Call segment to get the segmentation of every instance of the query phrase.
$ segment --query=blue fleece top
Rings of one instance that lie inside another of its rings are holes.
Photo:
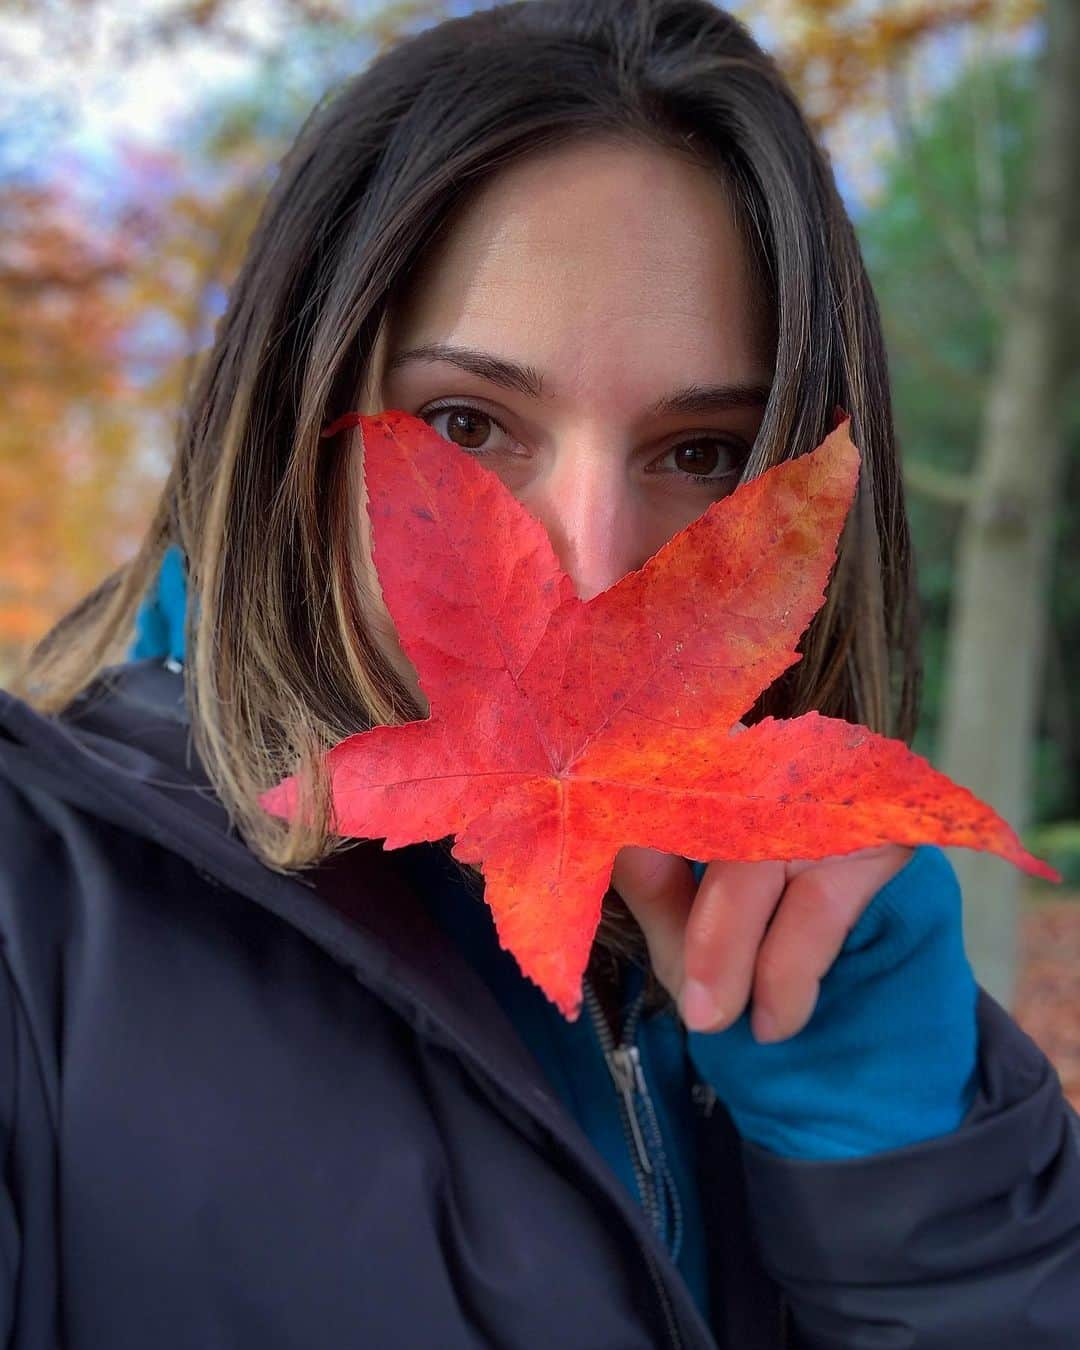
[[[183,553],[177,545],[170,545],[163,556],[154,588],[144,599],[136,617],[136,637],[128,656],[132,660],[155,659],[183,662],[185,653],[185,624],[187,589]]]
[[[640,1017],[633,1034],[648,1095],[655,1109],[655,1130],[646,1132],[650,1157],[669,1178],[676,1198],[658,1222],[659,1232],[707,1320],[709,1316],[704,1229],[694,1166],[693,1084],[701,1081],[718,1094],[744,1140],[787,1157],[836,1161],[910,1145],[957,1129],[969,1108],[976,1088],[976,985],[963,948],[959,886],[943,851],[926,845],[872,898],[824,979],[813,1015],[804,1030],[786,1041],[760,1045],[751,1036],[748,1012],[723,1033],[688,1032],[671,1009]],[[585,1015],[568,1024],[500,946],[488,911],[437,845],[422,845],[402,851],[434,916],[488,986],[564,1105],[628,1191],[641,1202],[631,1147],[595,1020]],[[165,556],[158,585],[140,610],[131,658],[183,659],[184,577],[182,554],[174,547]],[[640,995],[643,972],[629,967],[621,991],[627,1009]]]

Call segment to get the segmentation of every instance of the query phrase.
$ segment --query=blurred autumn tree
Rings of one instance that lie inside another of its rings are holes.
[[[917,749],[935,758],[944,715],[944,669],[955,567],[956,523],[970,496],[966,476],[973,466],[1003,322],[1002,303],[1012,277],[1016,235],[1032,154],[1037,67],[1031,53],[989,59],[973,69],[935,101],[903,147],[884,164],[882,190],[859,222],[860,240],[883,316],[923,602],[922,645],[927,671]],[[1080,666],[1080,487],[1080,388],[1072,387],[1064,422],[1070,463],[1054,526],[1057,548],[1043,714],[1032,794],[1033,816],[1039,820],[1080,817],[1080,685],[1067,674]],[[982,261],[977,272],[971,271],[954,251],[957,234],[968,239]],[[976,152],[977,141],[989,137],[988,157]]]
[[[85,579],[100,570],[112,519],[103,497],[103,486],[126,474],[131,455],[131,437],[120,351],[125,324],[110,288],[126,276],[130,251],[117,235],[104,241],[91,238],[59,189],[8,184],[0,196],[0,363],[5,391],[5,415],[0,424],[0,498],[5,511],[0,538],[0,634],[9,642],[35,636],[67,598],[70,573]],[[61,503],[78,498],[78,511],[64,511]]]
[[[155,162],[131,155],[128,174],[138,186],[106,226],[91,224],[63,182],[34,187],[11,181],[0,188],[0,369],[4,374],[6,414],[0,425],[0,499],[4,507],[0,538],[0,640],[13,644],[37,635],[105,571],[131,554],[160,480],[190,334],[198,316],[192,302],[210,268],[233,266],[255,203],[233,184],[210,195],[182,182],[180,163],[162,156]],[[159,192],[149,191],[151,177],[158,179]]]
[[[1044,12],[1042,0],[872,0],[750,0],[731,6],[746,17],[765,16],[781,40],[773,46],[787,75],[795,86],[807,110],[819,126],[826,129],[855,110],[880,107],[887,98],[890,75],[923,56],[928,40],[975,26],[985,38],[1018,31]]]
[[[937,101],[919,127],[902,127],[902,149],[888,166],[882,198],[860,223],[862,243],[883,311],[924,606],[923,646],[928,671],[920,747],[951,774],[991,800],[1013,822],[1080,818],[1080,690],[1069,674],[1080,660],[1080,519],[1080,390],[1074,377],[1080,272],[1080,175],[1074,149],[1080,116],[1064,38],[1055,82],[1031,53],[979,64]],[[968,902],[968,946],[985,982],[1007,1002],[1012,981],[1017,892],[1008,869],[981,869],[972,854],[955,859]],[[1056,863],[1080,881],[1080,829],[1063,825],[1031,839],[1033,848],[1053,847]],[[1045,105],[1056,81],[1073,110],[1048,119]]]
[[[1016,225],[1009,280],[998,305],[999,334],[975,458],[961,485],[966,496],[960,519],[945,668],[940,765],[951,777],[969,785],[1021,830],[1031,820],[1033,745],[1042,717],[1051,608],[1051,587],[1068,461],[1068,406],[1074,383],[1080,285],[1080,7],[1075,0],[1047,0],[1047,38],[1040,63],[1033,113],[1032,151]],[[984,855],[965,853],[956,862],[966,905],[968,950],[985,986],[1007,1006],[1013,1000],[1020,887],[1014,869],[989,869]]]
[[[5,393],[5,415],[0,424],[0,678],[26,644],[133,551],[164,475],[179,401],[194,357],[206,344],[279,158],[311,105],[326,88],[361,66],[384,43],[442,13],[445,6],[425,0],[383,5],[371,16],[361,6],[289,0],[278,8],[289,40],[262,47],[236,20],[237,4],[185,2],[166,11],[125,13],[117,45],[120,59],[132,61],[198,33],[226,46],[247,48],[254,70],[249,94],[219,106],[197,107],[170,149],[118,146],[104,206],[88,210],[83,182],[44,171],[11,171],[0,148],[0,375]],[[116,6],[83,0],[42,10],[28,3],[14,6],[46,26],[48,48],[58,62],[78,62],[99,14]],[[16,75],[18,60],[0,51],[0,77]],[[96,170],[90,162],[75,168],[88,181]]]

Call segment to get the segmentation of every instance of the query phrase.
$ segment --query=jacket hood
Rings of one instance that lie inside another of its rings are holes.
[[[92,815],[121,824],[138,834],[161,841],[153,825],[154,812],[130,811],[133,804],[142,808],[159,798],[170,806],[181,836],[187,816],[224,836],[231,834],[227,814],[196,755],[192,741],[182,675],[153,660],[143,660],[105,670],[59,717],[45,717],[6,691],[0,690],[0,741],[7,759],[17,755],[26,770],[32,760],[38,776],[48,781],[49,790]]]
[[[360,841],[303,873],[281,873],[265,865],[239,837],[195,753],[181,673],[150,659],[108,669],[58,718],[47,717],[0,689],[0,779],[6,777],[21,791],[38,791],[98,820],[144,838],[190,861],[203,881],[233,889],[303,933],[427,1038],[438,1040],[489,1075],[556,1134],[566,1135],[568,1124],[539,1069],[490,991],[439,927],[402,862],[403,850],[385,851],[379,841]],[[578,1147],[582,1137],[571,1126]]]
[[[362,841],[304,872],[280,873],[263,864],[238,835],[196,754],[184,696],[184,676],[153,659],[107,669],[60,717],[45,717],[8,692],[0,691],[0,771],[20,790],[38,790],[100,821],[144,838],[190,861],[204,880],[233,888],[304,933],[412,1022],[439,1031],[471,1055],[489,1064],[493,1048],[502,1070],[537,1072],[496,1003],[459,954],[448,945],[395,854],[384,851],[378,841]],[[502,1021],[505,1034],[489,1034]]]

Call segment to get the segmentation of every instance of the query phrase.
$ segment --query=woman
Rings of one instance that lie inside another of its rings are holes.
[[[839,405],[850,410],[864,470],[827,601],[802,643],[803,657],[746,718],[816,709],[908,738],[916,712],[912,577],[877,312],[831,175],[781,77],[737,22],[699,1],[538,0],[442,25],[395,48],[318,110],[285,160],[188,410],[173,469],[141,552],[48,635],[3,711],[0,912],[5,948],[2,1121],[7,1149],[0,1298],[12,1347],[603,1346],[1072,1346],[1080,1316],[1080,1141],[1052,1068],[972,978],[962,949],[957,886],[940,850],[891,846],[809,863],[709,864],[624,849],[588,975],[588,1015],[566,1024],[498,947],[476,885],[435,843],[390,853],[333,838],[323,809],[286,825],[259,808],[259,794],[302,765],[326,807],[320,753],[360,727],[423,715],[422,696],[379,599],[362,507],[362,444],[319,431],[354,406],[405,408],[484,461],[544,524],[580,595],[593,595],[636,566],[740,479],[816,446]],[[137,660],[118,661],[138,619]]]

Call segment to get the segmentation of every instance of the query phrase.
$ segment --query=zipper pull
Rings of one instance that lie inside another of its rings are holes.
[[[607,1052],[606,1057],[615,1085],[623,1100],[639,1164],[647,1175],[653,1175],[653,1167],[642,1135],[635,1104],[635,1091],[644,1093],[645,1083],[637,1046],[620,1045]]]

